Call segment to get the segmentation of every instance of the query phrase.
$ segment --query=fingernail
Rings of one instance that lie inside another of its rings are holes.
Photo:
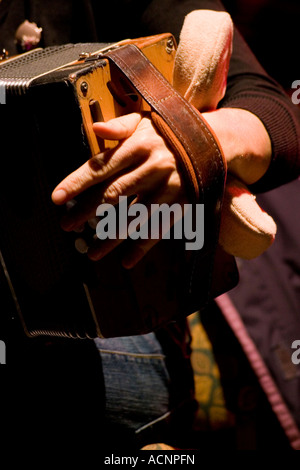
[[[55,204],[61,204],[66,200],[67,194],[65,190],[63,189],[57,189],[59,190],[55,190],[52,195],[52,199]]]

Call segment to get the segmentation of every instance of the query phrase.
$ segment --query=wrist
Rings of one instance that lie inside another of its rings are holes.
[[[207,112],[202,114],[216,135],[220,143],[228,166],[228,170],[247,184],[252,184],[258,181],[264,175],[268,168],[271,161],[272,150],[270,138],[263,124],[257,116],[250,112],[239,108],[221,108],[215,111]]]

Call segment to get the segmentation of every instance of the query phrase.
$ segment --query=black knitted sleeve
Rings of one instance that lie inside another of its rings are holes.
[[[269,76],[258,62],[240,35],[235,30],[233,53],[228,76],[228,82],[226,94],[219,107],[226,107],[246,109],[258,116],[267,130],[271,140],[272,148],[272,160],[268,170],[261,180],[251,186],[253,192],[265,191],[281,185],[298,177],[300,173],[300,110],[292,101],[279,84]]]

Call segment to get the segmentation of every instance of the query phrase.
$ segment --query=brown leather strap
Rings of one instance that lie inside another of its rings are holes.
[[[226,163],[221,149],[215,136],[199,112],[184,99],[152,64],[136,46],[130,44],[108,52],[101,58],[106,58],[120,70],[146,102],[151,106],[153,122],[168,141],[176,155],[186,177],[193,202],[204,204],[204,247],[191,255],[187,256],[186,277],[189,307],[190,313],[203,304],[212,296],[212,279],[214,271],[215,257],[218,244],[219,229],[226,174]]]
[[[149,105],[155,113],[152,117],[155,123],[159,125],[160,130],[169,141],[176,153],[180,158],[184,172],[189,180],[196,202],[208,202],[207,195],[210,203],[215,200],[215,206],[219,211],[222,202],[226,171],[226,165],[225,160],[216,138],[199,112],[188,103],[160,73],[136,46],[130,44],[111,51],[104,56],[115,64]],[[155,117],[156,113],[161,119]],[[180,151],[183,147],[184,152]]]

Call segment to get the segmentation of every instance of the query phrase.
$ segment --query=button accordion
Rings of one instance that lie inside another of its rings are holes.
[[[2,165],[0,191],[0,257],[2,273],[27,335],[33,337],[41,335],[62,336],[73,338],[125,336],[146,333],[192,312],[205,304],[213,296],[226,290],[236,282],[235,261],[217,248],[217,257],[210,252],[194,253],[185,251],[184,240],[162,240],[131,270],[124,269],[119,259],[125,246],[132,241],[127,240],[100,261],[94,262],[81,252],[96,232],[88,223],[82,233],[68,233],[61,230],[60,221],[66,207],[56,207],[51,200],[51,193],[56,185],[91,156],[106,148],[111,143],[97,139],[92,130],[92,123],[97,120],[105,120],[135,111],[149,111],[149,106],[132,87],[116,67],[103,57],[107,50],[116,49],[129,43],[137,46],[162,75],[171,83],[176,46],[171,34],[161,35],[113,44],[72,44],[35,50],[4,61],[0,64],[1,134]],[[217,266],[215,259],[223,260]]]

